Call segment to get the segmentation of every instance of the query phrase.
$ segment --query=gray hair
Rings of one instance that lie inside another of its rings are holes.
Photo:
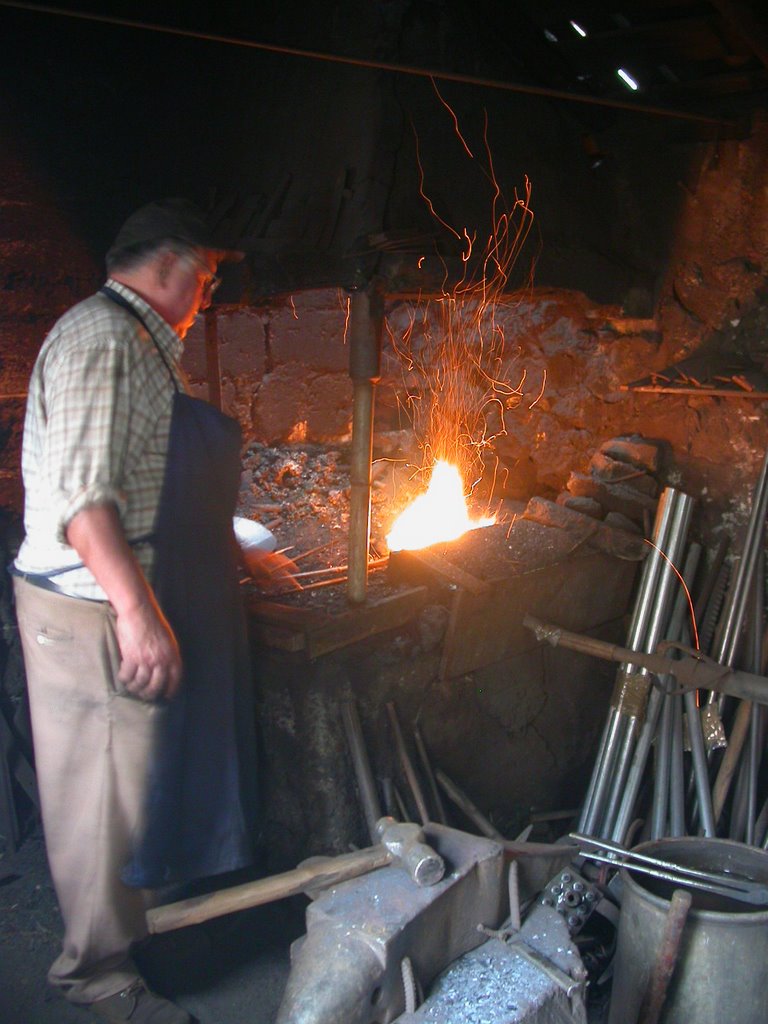
[[[133,271],[151,262],[163,251],[169,251],[181,256],[187,255],[195,252],[195,247],[177,238],[165,238],[126,247],[116,251],[110,250],[106,257],[106,270],[109,275],[116,271],[124,272]]]

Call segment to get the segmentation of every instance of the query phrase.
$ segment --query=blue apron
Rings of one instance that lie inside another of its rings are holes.
[[[145,829],[122,876],[127,885],[154,888],[234,870],[252,862],[252,837],[256,819],[255,728],[246,622],[238,582],[238,550],[232,523],[239,489],[241,433],[239,423],[210,404],[181,392],[158,345],[154,342],[175,386],[166,467],[152,539],[155,550],[152,586],[178,641],[184,669],[180,693],[164,707],[148,786]],[[120,294],[105,286],[101,292],[140,321],[152,336],[139,314]]]

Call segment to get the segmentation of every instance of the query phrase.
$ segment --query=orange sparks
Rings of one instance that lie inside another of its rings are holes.
[[[436,84],[434,77],[430,77],[431,84],[439,100],[452,117],[454,124],[455,132],[469,157],[474,160],[474,156],[460,130],[457,116],[455,112],[446,101],[441,94]]]
[[[684,591],[688,603],[694,644],[694,649],[698,651],[700,649],[699,638],[694,608],[692,598],[688,587],[682,575],[668,556],[655,544],[646,537],[644,541],[661,555],[677,576]]]
[[[545,389],[547,376],[546,369],[544,367],[542,375],[542,382],[540,391],[535,400],[528,406],[529,410],[533,408],[539,401],[543,395]]]
[[[437,214],[431,200],[424,191],[425,177],[424,169],[421,161],[418,134],[412,122],[412,127],[415,139],[416,159],[420,177],[420,181],[419,190],[420,194],[427,204],[430,211],[433,217],[456,237],[460,241],[461,237],[457,231]]]

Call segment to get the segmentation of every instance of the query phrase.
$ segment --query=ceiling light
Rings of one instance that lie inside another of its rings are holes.
[[[569,23],[576,33],[583,38],[587,37],[587,31],[575,21],[571,19]]]
[[[558,39],[556,35],[549,29],[545,29],[544,32],[545,37],[549,42],[553,43],[557,43]]]
[[[627,71],[622,68],[617,69],[617,74],[622,80],[631,90],[636,91],[639,89],[639,85],[631,75]]]

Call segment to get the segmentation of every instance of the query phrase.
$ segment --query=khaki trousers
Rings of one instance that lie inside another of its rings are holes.
[[[28,685],[36,765],[48,859],[65,927],[62,952],[51,967],[48,978],[72,1002],[87,1003],[118,993],[138,977],[129,954],[130,945],[146,935],[145,911],[149,903],[148,892],[127,887],[119,879],[135,835],[141,827],[147,769],[162,708],[120,695],[116,684],[119,656],[112,609],[108,603],[75,599],[52,593],[15,577],[16,604]]]

